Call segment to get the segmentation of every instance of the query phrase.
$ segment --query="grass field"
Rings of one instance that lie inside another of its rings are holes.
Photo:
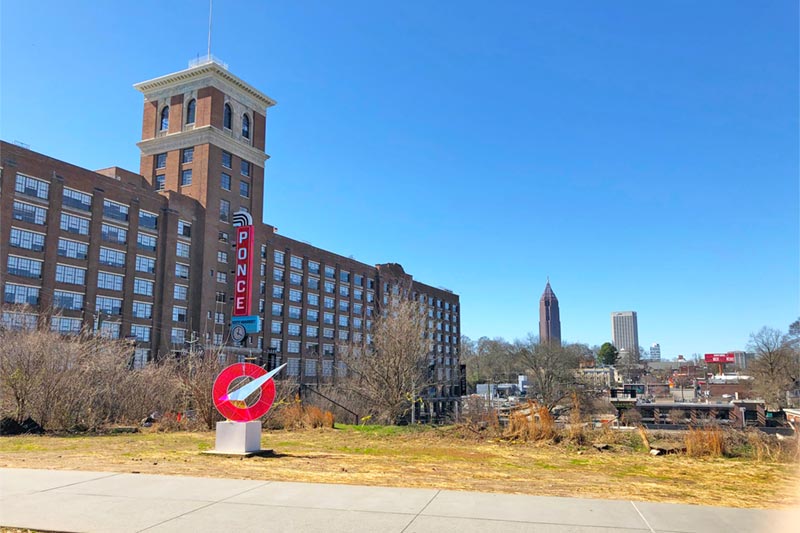
[[[337,429],[322,429],[298,431],[264,431],[262,446],[275,450],[275,457],[235,458],[200,454],[214,446],[214,432],[168,433],[147,432],[130,434],[61,436],[25,436],[0,438],[0,467],[46,468],[189,475],[195,476],[433,488],[546,495],[609,498],[759,508],[778,508],[800,506],[800,472],[797,465],[728,458],[700,459],[679,455],[655,456],[624,446],[613,446],[610,451],[598,451],[591,447],[508,442],[474,438],[454,428],[354,426],[337,425]]]

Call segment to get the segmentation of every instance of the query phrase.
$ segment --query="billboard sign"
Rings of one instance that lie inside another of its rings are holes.
[[[705,363],[735,363],[735,357],[733,352],[729,352],[727,353],[705,353]]]
[[[235,268],[233,316],[247,316],[251,314],[251,305],[254,235],[254,228],[252,224],[252,218],[248,212],[236,212],[234,216],[234,226],[236,226],[235,246],[236,256]]]

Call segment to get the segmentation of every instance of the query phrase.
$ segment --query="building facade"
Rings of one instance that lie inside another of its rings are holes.
[[[628,357],[633,357],[634,360],[638,360],[639,354],[638,325],[636,311],[625,311],[623,312],[614,312],[611,314],[612,336],[612,341],[615,347],[621,352],[626,352]]]
[[[551,343],[561,344],[561,330],[559,306],[558,300],[551,287],[548,279],[546,286],[539,302],[539,335],[541,343]]]
[[[281,376],[309,384],[334,381],[345,369],[336,362],[340,345],[365,339],[381,307],[394,292],[420,302],[427,314],[431,384],[426,398],[434,412],[447,412],[461,393],[459,296],[449,290],[420,283],[397,264],[368,265],[279,234],[276,227],[262,222],[267,111],[276,102],[229,72],[224,64],[209,60],[190,65],[189,69],[134,85],[144,96],[139,174],[115,167],[93,172],[5,142],[0,145],[0,280],[4,296],[2,319],[3,327],[45,326],[67,334],[88,330],[111,337],[135,339],[135,366],[198,346],[221,349],[231,357],[288,363]],[[233,212],[248,211],[255,221],[255,256],[251,308],[261,317],[263,328],[238,345],[229,339],[234,275]]]

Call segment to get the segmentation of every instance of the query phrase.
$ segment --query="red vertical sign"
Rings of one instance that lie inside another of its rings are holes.
[[[240,226],[236,228],[236,261],[233,316],[249,316],[251,313],[251,285],[253,257],[254,226],[249,226]]]

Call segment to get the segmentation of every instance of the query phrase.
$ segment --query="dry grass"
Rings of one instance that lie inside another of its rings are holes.
[[[722,457],[725,452],[724,432],[719,427],[711,426],[712,427],[691,428],[686,432],[685,441],[687,455],[694,457],[702,457],[706,456],[713,457]]]
[[[651,457],[641,449],[619,444],[604,452],[571,444],[557,446],[543,441],[525,443],[478,437],[465,428],[445,428],[358,426],[337,426],[338,429],[319,429],[296,431],[264,431],[263,447],[275,449],[276,457],[242,459],[203,455],[201,451],[214,448],[214,433],[160,433],[155,431],[101,436],[25,436],[0,438],[0,466],[172,474],[217,477],[415,487],[547,495],[627,499],[687,503],[712,502],[717,505],[737,507],[776,508],[800,505],[800,475],[796,464],[727,458],[697,458],[678,455]],[[609,431],[605,442],[627,442],[635,446],[639,436]]]

